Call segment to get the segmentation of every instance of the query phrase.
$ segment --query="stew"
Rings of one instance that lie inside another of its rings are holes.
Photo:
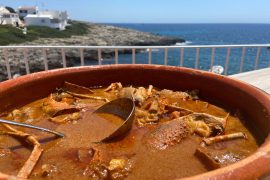
[[[68,179],[166,179],[186,177],[202,173],[237,162],[253,153],[258,147],[256,140],[238,117],[221,108],[199,99],[199,92],[195,90],[188,92],[175,91],[155,88],[151,84],[147,87],[140,87],[124,86],[120,83],[113,83],[107,87],[99,87],[89,88],[65,82],[63,86],[57,89],[47,97],[28,104],[23,107],[15,109],[10,112],[2,113],[1,118],[46,127],[65,134],[65,138],[58,139],[48,133],[1,124],[0,131],[0,172],[22,178],[38,179],[43,178]],[[109,101],[122,97],[126,97],[131,94],[136,104],[134,121],[131,130],[120,137],[109,142],[99,142],[104,136],[121,125],[121,119],[115,115],[107,114],[97,117],[92,114],[97,108]]]

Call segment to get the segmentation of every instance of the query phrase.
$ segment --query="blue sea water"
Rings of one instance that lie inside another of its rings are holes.
[[[111,24],[116,26],[133,29],[160,35],[183,38],[187,41],[187,45],[213,45],[236,44],[270,44],[270,24]],[[228,74],[234,74],[239,72],[242,53],[242,48],[232,48],[230,58],[228,69]],[[254,69],[254,66],[257,52],[257,48],[246,48],[246,55],[244,61],[243,71],[249,71]],[[200,49],[199,69],[208,70],[210,69],[211,53],[211,49]],[[194,67],[195,63],[196,49],[185,49],[184,56],[184,67]],[[262,48],[259,59],[258,69],[268,67],[270,64],[270,49]],[[180,49],[173,49],[168,51],[168,65],[180,66]],[[227,50],[224,48],[217,48],[215,54],[215,58],[214,65],[220,65],[224,67],[226,59]],[[164,64],[164,54],[163,50],[153,52],[152,59],[153,57],[152,63],[157,64]],[[136,63],[148,63],[148,53],[140,53],[136,55]],[[131,55],[119,55],[119,63],[131,63]],[[114,63],[112,59],[105,59],[102,64],[107,64]]]

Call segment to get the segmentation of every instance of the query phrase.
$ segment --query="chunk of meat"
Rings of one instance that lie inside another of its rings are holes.
[[[53,95],[51,94],[43,103],[42,110],[51,117],[53,117],[64,114],[70,113],[70,111],[75,112],[80,110],[75,106],[69,104],[65,102],[60,102],[56,101],[53,99]]]
[[[149,97],[147,91],[144,87],[140,87],[138,88],[137,88],[133,96],[136,103],[141,106],[148,97]]]
[[[21,110],[15,109],[4,118],[6,118],[10,120],[12,120],[18,122],[30,123],[34,121],[39,118],[39,113],[42,111],[40,107],[26,107],[28,108],[19,109]]]
[[[201,120],[202,121],[203,121],[208,124],[213,126],[217,125],[221,125],[224,129],[226,125],[226,120],[228,116],[227,116],[224,118],[217,117],[206,113],[193,113],[191,116],[197,121]]]
[[[156,123],[159,119],[157,112],[156,114],[150,114],[148,111],[137,108],[136,108],[135,112],[137,123],[140,126],[144,126],[146,124],[152,123]]]
[[[109,100],[107,98],[99,96],[90,95],[84,94],[80,94],[67,91],[65,92],[67,93],[73,96],[73,97],[87,99],[99,100],[107,102],[109,102]]]
[[[205,122],[201,121],[187,121],[187,125],[188,124],[191,131],[192,132],[194,132],[199,135],[205,137],[209,137],[211,134],[211,130],[210,128]]]
[[[159,100],[158,96],[154,95],[154,96],[148,98],[141,106],[136,108],[136,112],[137,122],[139,126],[143,126],[147,124],[157,123],[161,118],[162,120],[163,115],[166,114],[167,111],[165,109],[163,104]]]
[[[179,118],[181,115],[182,114],[178,111],[174,111],[170,114],[170,118],[173,119]]]
[[[192,133],[193,132],[194,132],[201,136],[206,137],[222,134],[224,131],[226,123],[226,118],[228,117],[222,118],[217,117],[204,113],[193,113],[186,116],[183,116],[182,118],[187,124]]]
[[[64,102],[68,104],[73,104],[75,102],[75,98],[71,95],[61,90],[56,91],[58,92],[52,94],[52,97],[55,101],[60,102]]]
[[[119,97],[122,98],[133,98],[137,105],[142,106],[145,101],[151,96],[152,96],[153,87],[151,86],[150,85],[148,89],[143,88],[145,87],[140,87],[136,88],[130,87],[122,88],[119,93]]]
[[[180,114],[180,116],[183,116],[188,115],[194,113],[193,111],[187,109],[174,105],[165,104],[164,107],[165,105],[165,110],[169,111],[170,112],[178,111]]]
[[[178,91],[174,91],[166,89],[162,90],[159,93],[160,97],[162,98],[177,99],[181,99],[185,100],[186,99],[191,98],[189,94],[185,92]]]
[[[84,176],[94,179],[116,179],[120,180],[121,179],[125,179],[128,175],[132,169],[134,162],[133,160],[124,158],[118,158],[116,159],[111,159],[108,166],[105,165],[100,162],[94,162],[87,166],[83,173]]]
[[[153,100],[150,105],[149,109],[149,113],[152,113],[150,114],[154,113],[158,113],[159,111],[159,104],[157,100]]]
[[[158,150],[163,150],[170,146],[180,143],[184,138],[188,136],[190,132],[185,122],[180,118],[167,122],[160,125],[154,130],[146,135],[144,139],[144,142],[151,147]]]
[[[239,161],[244,158],[245,158],[245,156],[239,153],[238,153],[227,151],[216,150],[204,147],[199,147],[198,149],[197,147],[195,154],[204,165],[210,170],[219,168],[224,167],[228,165]]]
[[[15,121],[19,121],[23,118],[24,114],[21,110],[15,109],[10,113],[9,113],[8,117],[14,120]]]
[[[81,118],[81,114],[78,112],[74,112],[76,113],[66,114],[61,115],[51,118],[48,119],[51,121],[57,123],[62,123],[71,122],[75,123]]]
[[[119,82],[115,82],[117,83],[111,83],[110,86],[109,86],[103,91],[105,92],[119,90],[123,88],[122,84]]]
[[[119,98],[133,98],[133,95],[136,89],[132,87],[125,87],[127,88],[122,88],[119,93]]]

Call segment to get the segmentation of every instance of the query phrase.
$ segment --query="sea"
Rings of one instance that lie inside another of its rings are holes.
[[[115,26],[138,30],[144,32],[148,32],[159,35],[183,38],[186,42],[178,45],[220,45],[243,44],[270,44],[270,24],[109,24]],[[239,73],[242,54],[242,48],[232,48],[228,68],[228,74],[234,74]],[[249,71],[254,69],[255,59],[256,61],[257,48],[246,48],[246,55],[244,60],[243,71]],[[206,48],[204,49],[200,49],[199,64],[199,69],[206,70],[210,70],[211,58],[211,48]],[[195,67],[196,55],[196,49],[185,49],[184,54],[184,62],[183,66],[193,68]],[[262,48],[260,54],[258,64],[258,69],[269,67],[270,63],[270,48]],[[224,67],[225,65],[227,50],[226,48],[216,48],[215,54],[214,65],[216,65]],[[176,66],[180,66],[180,48],[178,49],[169,49],[168,54],[168,65]],[[164,50],[160,49],[154,49],[152,56],[152,64],[164,64]],[[148,53],[146,52],[136,53],[136,63],[144,64],[148,64]],[[119,63],[124,64],[132,63],[132,56],[128,53],[123,55],[119,55]],[[110,64],[114,63],[114,58],[110,59],[104,59],[102,63],[105,64]]]

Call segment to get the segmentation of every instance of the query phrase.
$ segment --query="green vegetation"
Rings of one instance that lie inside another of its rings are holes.
[[[39,38],[68,38],[72,36],[73,35],[83,35],[87,34],[88,30],[88,25],[84,23],[75,21],[73,21],[68,23],[72,25],[66,27],[66,30],[62,31],[61,31],[47,27],[33,26],[27,28],[27,35],[23,34],[22,30],[16,28],[8,25],[1,25],[0,28],[0,45],[17,44],[31,41],[35,40]]]

